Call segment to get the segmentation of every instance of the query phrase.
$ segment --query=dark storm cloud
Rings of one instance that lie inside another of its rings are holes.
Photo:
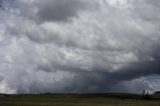
[[[37,14],[40,19],[40,20],[45,21],[54,21],[52,22],[59,21],[66,21],[72,17],[76,16],[77,15],[77,11],[80,9],[84,9],[85,8],[84,6],[85,4],[81,1],[83,0],[45,0],[47,1],[43,1],[40,5],[39,3],[39,9],[38,14]]]
[[[56,92],[139,92],[144,89],[153,90],[156,83],[148,78],[155,75],[159,76],[160,72],[160,42],[159,44],[160,36],[160,24],[159,26],[160,18],[158,12],[160,9],[158,0],[98,0],[38,0],[17,0],[10,2],[9,0],[6,3],[10,4],[5,6],[7,10],[0,12],[0,48],[1,46],[0,55],[1,58],[0,63],[0,91],[3,93],[33,93]],[[160,87],[156,85],[156,89]]]

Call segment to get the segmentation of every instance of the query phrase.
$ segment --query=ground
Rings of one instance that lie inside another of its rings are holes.
[[[160,106],[160,96],[157,96],[155,95],[148,99],[145,99],[143,96],[134,94],[43,94],[33,95],[29,95],[25,94],[27,95],[0,95],[0,106]]]

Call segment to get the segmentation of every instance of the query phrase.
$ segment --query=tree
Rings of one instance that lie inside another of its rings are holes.
[[[151,96],[149,93],[150,92],[146,90],[142,90],[141,96],[142,94],[142,99],[149,100],[151,100],[152,97]]]

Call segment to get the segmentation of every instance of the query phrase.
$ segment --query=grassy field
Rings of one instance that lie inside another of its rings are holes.
[[[144,99],[141,95],[131,94],[40,94],[38,95],[1,95],[0,98],[0,106],[160,106],[160,96],[152,96],[152,99],[150,100],[144,100]]]

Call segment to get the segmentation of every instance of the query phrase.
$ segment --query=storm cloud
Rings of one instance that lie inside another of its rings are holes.
[[[85,7],[81,5],[85,5],[80,1],[74,0],[59,0],[61,1],[53,0],[49,0],[47,1],[43,1],[40,5],[40,9],[38,10],[38,14],[39,18],[43,21],[65,21],[72,17],[74,17],[77,13],[77,12],[80,8],[84,8]]]
[[[80,93],[103,92],[131,92],[138,93],[145,89],[146,90],[154,91],[160,89],[160,84],[156,83],[160,80],[160,41],[160,15],[158,14],[160,10],[160,0],[80,0],[0,0],[0,61],[0,93],[43,93],[47,92],[66,93]]]

